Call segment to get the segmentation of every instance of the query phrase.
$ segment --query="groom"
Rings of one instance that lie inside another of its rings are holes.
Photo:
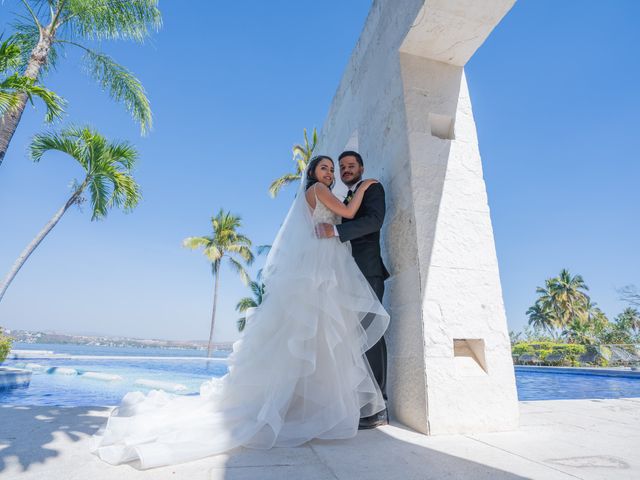
[[[343,218],[341,225],[320,224],[318,230],[319,236],[326,238],[337,236],[343,242],[351,241],[353,258],[381,302],[384,292],[384,281],[390,276],[381,258],[380,247],[380,231],[383,224],[385,213],[385,193],[381,183],[375,183],[366,190],[361,206],[353,219]],[[348,204],[361,182],[364,171],[363,159],[360,154],[354,151],[346,151],[339,155],[339,165],[342,182],[350,189],[343,203]],[[375,345],[366,352],[367,359],[385,400],[387,399],[386,388],[387,353],[384,336]],[[388,423],[386,409],[370,417],[360,418],[359,429],[365,429],[374,428]]]

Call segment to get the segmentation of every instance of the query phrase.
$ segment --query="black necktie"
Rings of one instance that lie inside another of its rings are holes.
[[[345,198],[344,203],[345,205],[349,205],[348,204],[352,198],[354,193],[351,189],[349,189]]]

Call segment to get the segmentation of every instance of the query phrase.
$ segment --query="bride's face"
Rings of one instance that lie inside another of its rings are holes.
[[[325,185],[330,188],[334,181],[334,165],[330,160],[326,159],[322,159],[317,165],[314,173],[317,180]]]

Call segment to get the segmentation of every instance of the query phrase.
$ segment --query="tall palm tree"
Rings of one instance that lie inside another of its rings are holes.
[[[24,10],[13,25],[16,31],[14,37],[21,48],[23,76],[36,82],[45,69],[55,64],[60,55],[60,49],[68,46],[81,49],[84,53],[87,72],[118,102],[122,102],[133,117],[139,123],[143,134],[151,127],[152,117],[149,102],[141,83],[125,68],[103,53],[88,47],[85,41],[122,39],[142,42],[147,38],[151,29],[157,30],[161,25],[161,15],[156,0],[75,0],[21,0]],[[20,120],[28,97],[22,92],[17,107],[3,115],[0,127],[0,165],[3,160],[9,144]]]
[[[538,287],[536,290],[539,295],[539,300],[545,308],[553,311],[554,315],[555,326],[559,328],[564,328],[576,319],[580,321],[584,320],[586,305],[589,299],[588,295],[584,292],[589,289],[580,275],[572,276],[567,269],[563,269],[558,277],[547,279],[545,283],[545,288]]]
[[[251,281],[249,285],[254,297],[245,297],[240,300],[236,306],[236,310],[240,313],[245,313],[250,308],[256,308],[261,304],[265,293],[265,286],[263,283],[256,281]],[[238,331],[242,332],[246,325],[246,315],[237,320]]]
[[[183,246],[192,249],[202,248],[205,255],[212,264],[212,272],[214,279],[214,292],[210,331],[207,350],[207,357],[211,356],[220,276],[220,269],[222,262],[226,257],[231,267],[239,274],[242,282],[249,285],[250,279],[241,261],[244,261],[246,265],[252,265],[254,258],[251,248],[252,242],[244,235],[237,231],[241,226],[241,218],[221,209],[211,220],[213,232],[211,236],[189,237],[183,241]]]
[[[275,198],[279,192],[281,188],[300,179],[310,160],[317,145],[317,133],[315,127],[313,130],[311,144],[309,141],[306,128],[304,131],[304,145],[297,144],[293,146],[292,150],[293,154],[293,160],[296,166],[294,173],[287,173],[272,182],[269,188],[270,195]]]
[[[18,74],[17,70],[20,64],[21,56],[20,48],[14,38],[10,38],[0,44],[0,117],[19,108],[21,100],[21,95],[26,95],[27,99],[33,103],[33,97],[38,97],[44,102],[47,108],[47,113],[44,119],[48,122],[61,116],[63,109],[64,101],[54,93],[36,84],[34,80]]]
[[[0,286],[0,302],[9,285],[29,257],[46,236],[56,225],[64,214],[70,207],[83,201],[83,193],[88,189],[90,206],[92,213],[91,220],[103,219],[111,208],[118,207],[130,212],[138,203],[140,198],[139,188],[131,174],[138,156],[137,152],[133,146],[125,142],[111,142],[95,131],[87,127],[80,128],[70,127],[59,132],[43,133],[35,136],[30,146],[30,155],[34,161],[39,162],[44,154],[50,151],[58,151],[68,155],[78,162],[85,172],[82,182],[76,181],[71,196],[20,255]]]

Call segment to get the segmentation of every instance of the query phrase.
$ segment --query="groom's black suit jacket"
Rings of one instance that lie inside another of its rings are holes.
[[[342,224],[336,226],[341,242],[351,241],[353,257],[365,277],[377,277],[388,278],[389,274],[381,258],[380,243],[380,232],[384,219],[386,206],[384,189],[380,183],[375,183],[366,190],[360,207],[353,219],[342,218]]]

